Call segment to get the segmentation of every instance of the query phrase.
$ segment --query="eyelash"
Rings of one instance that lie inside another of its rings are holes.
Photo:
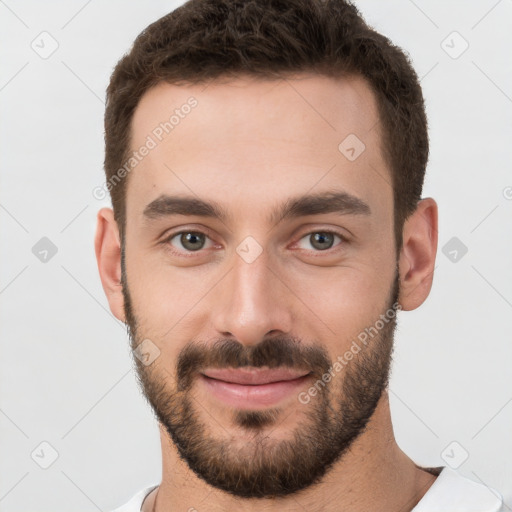
[[[182,230],[169,234],[162,242],[171,253],[184,257],[191,257],[201,253],[204,249],[200,249],[197,251],[189,251],[185,249],[182,251],[176,250],[170,243],[172,239],[179,235],[189,233],[205,235],[203,236],[210,238],[204,231],[198,230]],[[349,243],[348,238],[344,235],[337,231],[329,229],[321,229],[319,230],[315,230],[308,232],[301,236],[296,244],[306,237],[316,233],[329,234],[339,237],[341,241],[336,245],[328,249],[322,250],[311,250],[311,252],[321,254],[332,254],[333,251],[336,251],[339,246]]]

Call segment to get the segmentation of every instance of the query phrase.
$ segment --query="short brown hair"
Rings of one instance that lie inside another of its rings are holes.
[[[105,171],[108,184],[129,157],[132,116],[143,94],[160,82],[182,85],[204,83],[216,78],[234,75],[276,79],[302,72],[311,72],[331,77],[358,75],[367,80],[376,97],[380,117],[383,155],[391,173],[394,199],[395,236],[397,251],[401,248],[403,223],[415,209],[420,199],[428,156],[428,135],[423,96],[418,78],[406,54],[388,39],[368,26],[355,6],[345,0],[189,0],[177,9],[148,26],[136,39],[130,51],[117,63],[108,87],[105,117]],[[109,188],[115,217],[123,241],[126,218],[125,201],[127,179]]]

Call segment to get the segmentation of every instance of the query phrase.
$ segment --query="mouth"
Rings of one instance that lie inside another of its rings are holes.
[[[274,405],[293,394],[309,380],[310,372],[299,371],[288,368],[265,369],[255,368],[247,368],[231,369],[207,369],[201,373],[201,379],[208,392],[223,403],[233,407],[254,409]]]

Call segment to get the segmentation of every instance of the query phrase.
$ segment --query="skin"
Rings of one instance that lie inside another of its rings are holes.
[[[256,346],[262,339],[278,333],[325,346],[331,362],[350,348],[351,342],[385,310],[398,263],[400,307],[405,311],[417,309],[426,299],[431,289],[437,244],[437,205],[432,198],[422,199],[403,227],[403,242],[397,262],[393,231],[393,197],[390,172],[382,156],[376,100],[365,80],[356,76],[337,79],[305,74],[274,82],[245,78],[200,85],[159,84],[148,91],[137,106],[132,125],[132,150],[141,146],[154,128],[192,95],[199,103],[129,174],[126,196],[126,277],[141,339],[150,338],[161,351],[154,368],[165,369],[171,386],[178,354],[192,340],[234,339],[246,347]],[[195,474],[181,458],[166,429],[160,424],[163,469],[161,486],[144,501],[143,511],[152,510],[157,495],[157,510],[210,510],[273,511],[412,510],[436,478],[417,466],[395,443],[387,393],[384,389],[368,425],[320,482],[294,495],[259,500],[239,498],[209,485]],[[123,322],[127,321],[121,279],[121,247],[119,231],[110,208],[99,210],[95,246],[100,276],[112,313]],[[268,213],[291,197],[334,190],[344,190],[369,204],[371,215],[325,213],[269,223]],[[143,213],[145,207],[162,194],[191,196],[219,203],[230,215],[229,220],[177,215],[148,222]],[[219,404],[196,385],[194,397],[201,403],[196,412],[215,438],[231,434],[234,446],[242,446],[252,434],[234,426],[232,410]],[[304,406],[295,399],[284,402],[278,420],[267,432],[276,442],[289,438],[292,431],[301,428]],[[157,243],[179,229],[207,231],[212,242],[189,258],[179,240]],[[320,251],[310,244],[309,234],[332,229],[348,237],[348,243],[336,239],[331,250]],[[349,161],[337,147],[350,132],[357,135],[367,147],[355,161]],[[252,236],[264,251],[249,264],[235,250],[247,236]],[[342,373],[337,382],[341,393]]]

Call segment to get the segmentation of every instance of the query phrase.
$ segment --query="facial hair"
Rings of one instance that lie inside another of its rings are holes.
[[[232,339],[221,339],[209,344],[191,341],[181,351],[177,359],[174,376],[159,365],[159,358],[147,367],[134,355],[138,381],[144,395],[160,423],[164,427],[181,458],[196,475],[213,487],[242,498],[268,498],[290,495],[318,483],[334,464],[340,460],[354,442],[365,430],[389,381],[396,317],[393,315],[360,351],[328,382],[318,386],[318,393],[306,404],[298,402],[296,406],[304,416],[286,439],[272,438],[272,433],[286,417],[285,411],[278,407],[261,410],[236,409],[232,411],[231,422],[236,429],[245,429],[244,443],[237,442],[235,431],[231,434],[220,428],[220,436],[215,436],[210,427],[216,423],[194,396],[194,384],[201,370],[208,368],[281,367],[310,371],[313,383],[323,381],[334,365],[323,346],[317,343],[306,345],[302,340],[288,336],[266,338],[257,345],[248,347]],[[139,322],[130,297],[122,256],[122,281],[127,329],[133,351],[146,337],[138,329]],[[399,279],[397,271],[385,311],[396,308],[399,292]],[[170,340],[159,340],[163,345]]]

